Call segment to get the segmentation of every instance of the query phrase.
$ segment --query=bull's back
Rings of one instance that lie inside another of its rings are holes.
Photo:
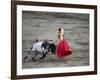
[[[44,41],[39,41],[41,42],[38,42],[33,45],[33,49],[31,50],[35,50],[42,51],[43,49],[41,46],[43,42]]]

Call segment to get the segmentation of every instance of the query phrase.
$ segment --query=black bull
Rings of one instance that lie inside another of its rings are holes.
[[[34,48],[34,44],[39,43],[39,42],[34,43],[32,47],[29,49],[28,53],[24,58],[23,60],[26,61],[28,59],[29,55],[31,55],[33,62],[34,60],[34,58],[39,54],[41,54],[41,57],[39,59],[41,62],[45,60],[44,59],[49,51],[50,53],[55,54],[56,48],[56,46],[53,41],[49,40],[43,40],[40,46],[40,47],[42,50],[42,51],[37,49],[35,50],[31,50]]]

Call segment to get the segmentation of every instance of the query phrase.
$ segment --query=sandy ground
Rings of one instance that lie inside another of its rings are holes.
[[[50,53],[47,56],[44,61],[45,62],[41,62],[38,60],[39,56],[36,57],[36,61],[33,62],[31,59],[31,57],[25,62],[22,61],[22,67],[23,69],[32,68],[41,68],[58,67],[63,67],[80,66],[84,66],[89,65],[89,16],[88,14],[84,14],[66,13],[55,13],[37,12],[29,12],[23,11],[22,16],[22,29],[23,27],[22,36],[22,60],[27,53],[29,49],[32,45],[34,42],[34,41],[36,38],[40,40],[45,39],[49,39],[53,40],[57,43],[58,39],[56,33],[56,32],[59,27],[63,27],[65,31],[65,38],[67,39],[71,46],[73,50],[72,54],[68,56],[67,56],[63,59],[59,59],[57,56]]]

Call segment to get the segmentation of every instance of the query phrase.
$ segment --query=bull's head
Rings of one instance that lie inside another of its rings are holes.
[[[56,45],[54,43],[50,43],[49,46],[49,51],[53,54],[55,54],[56,50]]]

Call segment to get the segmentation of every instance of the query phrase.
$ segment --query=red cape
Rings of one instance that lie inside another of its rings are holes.
[[[71,54],[72,53],[72,49],[69,45],[67,41],[64,39],[61,41],[60,42],[57,46],[56,49],[57,56],[60,58],[62,58]]]

